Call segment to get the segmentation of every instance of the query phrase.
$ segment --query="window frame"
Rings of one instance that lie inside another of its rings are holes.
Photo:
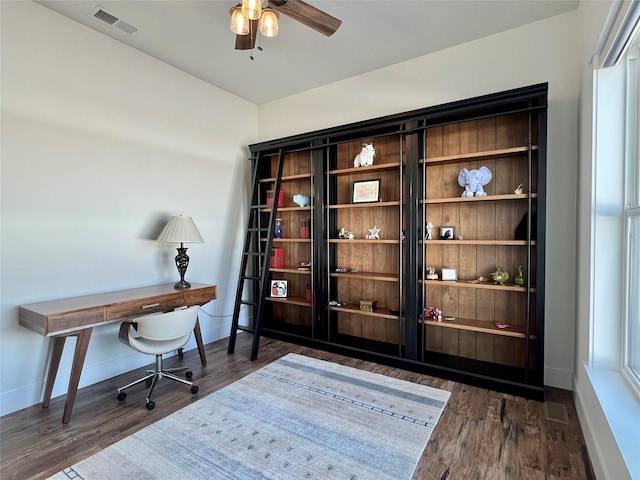
[[[622,268],[624,300],[622,338],[621,372],[635,393],[640,397],[640,341],[636,341],[640,336],[640,301],[637,296],[640,288],[640,228],[640,65],[638,41],[640,36],[636,35],[623,60],[625,64],[625,167],[624,219],[623,224],[624,251]]]

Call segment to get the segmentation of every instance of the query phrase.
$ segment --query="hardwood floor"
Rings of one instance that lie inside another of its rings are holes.
[[[187,389],[168,381],[161,382],[154,393],[155,409],[149,412],[145,407],[145,386],[133,387],[124,403],[116,401],[116,386],[121,386],[141,376],[143,368],[82,389],[78,393],[71,422],[66,425],[61,424],[64,396],[53,399],[47,409],[36,405],[0,418],[0,478],[7,480],[46,478],[167,415],[291,352],[297,353],[451,391],[451,397],[433,433],[416,470],[414,479],[550,479],[594,479],[571,393],[556,389],[547,389],[545,403],[529,400],[433,377],[278,341],[263,338],[258,359],[254,362],[249,361],[251,336],[239,333],[234,355],[226,355],[227,339],[206,345],[208,364],[201,367],[196,349],[186,353],[183,360],[173,356],[164,365],[188,364],[201,391],[193,397]],[[545,408],[546,401],[552,406],[565,405],[568,415],[568,424],[546,419]]]

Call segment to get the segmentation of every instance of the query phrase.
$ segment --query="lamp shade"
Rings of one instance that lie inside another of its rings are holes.
[[[262,0],[242,0],[241,9],[243,15],[247,18],[251,20],[257,20],[260,18],[262,11]]]
[[[190,216],[184,216],[180,215],[171,217],[156,240],[159,242],[173,243],[202,243],[204,242],[198,230]]]
[[[278,14],[275,10],[270,7],[266,7],[263,11],[262,15],[260,19],[260,24],[259,28],[263,36],[268,37],[275,37],[278,32]]]
[[[242,14],[241,6],[236,6],[231,8],[230,12],[231,16],[231,30],[238,35],[247,35],[249,32],[249,19]]]

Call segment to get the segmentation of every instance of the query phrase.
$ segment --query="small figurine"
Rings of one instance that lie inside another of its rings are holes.
[[[354,239],[354,236],[352,232],[343,227],[338,233],[338,238],[343,239],[350,239],[350,240]]]
[[[509,278],[509,276],[508,272],[504,270],[502,266],[499,266],[497,270],[496,271],[492,273],[492,277],[495,283],[497,284],[504,285]]]
[[[489,168],[485,166],[481,166],[478,170],[474,169],[470,170],[463,168],[459,174],[458,181],[459,185],[465,188],[461,195],[462,197],[487,196],[487,193],[484,191],[483,186],[488,184],[492,178],[492,173]]]
[[[379,234],[381,230],[382,229],[378,229],[376,225],[371,229],[369,229],[369,234],[366,235],[365,238],[371,240],[380,240]]]
[[[293,196],[293,202],[297,204],[298,206],[303,207],[308,206],[311,204],[311,200],[309,196],[300,194],[297,194]]]
[[[523,185],[521,182],[516,188],[514,191],[515,194],[522,194],[523,192]]]
[[[427,267],[426,269],[427,273],[426,278],[429,280],[436,280],[438,279],[438,275],[436,272],[436,268],[434,267]]]
[[[427,320],[430,320],[437,321],[439,315],[441,315],[440,310],[436,307],[426,307],[425,310],[425,316]]]
[[[426,224],[426,235],[425,239],[427,240],[431,240],[432,239],[432,235],[433,223],[429,221]]]
[[[369,144],[364,143],[361,152],[356,155],[354,159],[354,168],[365,166],[369,166],[373,165],[373,160],[375,155],[375,151],[373,143]]]

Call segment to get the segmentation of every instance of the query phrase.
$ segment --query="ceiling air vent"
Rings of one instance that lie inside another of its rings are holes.
[[[111,26],[120,30],[129,35],[134,35],[138,31],[138,27],[135,26],[121,19],[115,15],[107,11],[103,8],[97,5],[91,14],[91,16]]]

